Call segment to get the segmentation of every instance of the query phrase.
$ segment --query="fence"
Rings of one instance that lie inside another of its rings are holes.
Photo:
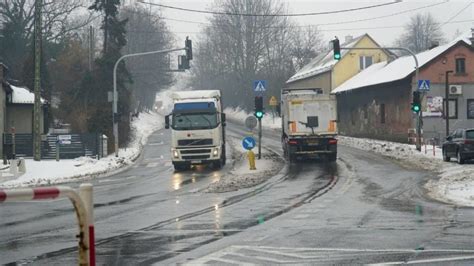
[[[79,253],[79,265],[86,265],[95,266],[95,237],[94,226],[93,203],[93,188],[92,184],[82,184],[79,188],[78,192],[69,187],[62,186],[52,187],[42,187],[22,189],[16,189],[6,190],[0,189],[0,203],[45,200],[64,198],[69,198],[74,207],[79,225],[78,243]]]
[[[107,155],[104,151],[103,143],[104,137],[102,134],[96,133],[88,134],[50,134],[42,136],[41,151],[41,159],[56,159],[57,157],[58,147],[59,149],[59,159],[71,159],[83,156],[97,157],[100,158]],[[10,160],[13,156],[29,158],[33,157],[33,134],[3,134],[3,142],[4,154]]]

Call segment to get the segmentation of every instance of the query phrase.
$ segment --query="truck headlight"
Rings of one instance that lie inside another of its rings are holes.
[[[215,157],[218,156],[219,150],[219,148],[214,148],[213,151],[212,155]]]
[[[179,154],[177,150],[173,150],[173,157],[175,158],[179,158]]]

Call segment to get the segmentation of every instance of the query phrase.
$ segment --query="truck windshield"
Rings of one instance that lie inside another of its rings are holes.
[[[182,114],[178,113],[173,115],[172,128],[176,130],[184,130],[207,129],[211,129],[217,127],[218,123],[216,113],[202,113]]]

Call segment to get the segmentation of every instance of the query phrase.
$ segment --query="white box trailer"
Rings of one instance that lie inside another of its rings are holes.
[[[298,157],[324,157],[330,161],[335,161],[337,157],[337,110],[335,97],[332,95],[323,94],[323,90],[318,87],[313,89],[283,89],[281,96],[282,137],[282,143],[284,152],[286,156],[290,161],[294,161]]]
[[[194,91],[187,91],[175,92],[172,94],[173,104],[173,109],[171,114],[165,117],[165,128],[171,128],[171,156],[172,162],[176,170],[184,170],[189,169],[191,165],[198,164],[212,164],[214,168],[220,168],[226,163],[225,138],[225,116],[223,109],[221,94],[219,90],[198,90]]]

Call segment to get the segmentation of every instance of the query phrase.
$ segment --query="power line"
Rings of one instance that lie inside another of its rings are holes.
[[[341,31],[345,31],[366,30],[386,29],[397,28],[402,28],[405,26],[403,25],[396,25],[392,26],[381,26],[353,28],[346,28],[324,29],[318,29],[318,31],[324,32]],[[161,31],[152,31],[142,30],[130,30],[127,32],[142,33],[160,33]],[[195,32],[187,31],[180,31],[178,32],[173,32],[171,33],[180,34],[204,34],[203,32],[193,31]],[[471,20],[465,20],[451,21],[444,24],[442,25],[460,23],[474,22],[474,20],[470,19]],[[281,26],[281,28],[291,28],[286,26],[285,26]]]
[[[392,2],[385,3],[367,6],[355,8],[339,10],[319,12],[305,13],[283,14],[254,14],[248,13],[226,12],[211,11],[191,9],[161,4],[146,2],[142,0],[138,0],[139,3],[147,4],[164,8],[172,9],[189,12],[199,13],[203,14],[224,15],[243,16],[266,17],[286,17],[307,16],[326,15],[331,14],[351,12],[356,11],[369,9],[401,3],[401,0],[396,0]]]
[[[382,16],[372,17],[363,19],[344,21],[336,22],[324,23],[313,25],[306,25],[294,26],[297,27],[316,27],[320,26],[337,25],[354,23],[358,22],[362,22],[391,17],[419,10],[433,7],[439,5],[447,3],[449,1],[443,1],[445,2],[440,2],[433,4],[426,5],[421,7],[415,8],[389,14]],[[165,17],[161,17],[162,19],[181,22],[187,23],[198,24],[209,26],[214,26],[211,24],[202,22],[185,20],[175,19]],[[279,26],[271,26],[268,28],[275,27],[281,27]]]
[[[469,4],[462,8],[453,16],[446,21],[442,24],[440,25],[443,26],[448,23],[453,19],[455,18],[468,8],[470,6],[474,3],[470,2]]]

